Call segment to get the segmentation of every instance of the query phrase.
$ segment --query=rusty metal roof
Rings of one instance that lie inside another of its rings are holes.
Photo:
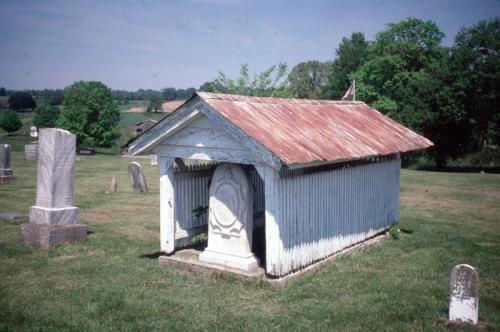
[[[380,113],[362,102],[271,98],[197,92],[197,95],[216,111],[233,123],[280,158],[283,163],[288,165],[340,161],[412,151],[433,146],[432,142]]]

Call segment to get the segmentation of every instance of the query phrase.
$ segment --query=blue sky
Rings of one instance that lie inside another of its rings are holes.
[[[253,74],[279,62],[286,62],[290,68],[300,62],[313,59],[322,61],[334,59],[335,48],[344,36],[350,36],[351,32],[360,31],[370,40],[389,23],[412,17],[435,21],[446,36],[443,44],[452,45],[454,36],[460,27],[473,25],[479,20],[500,16],[500,0],[388,1],[381,0],[365,1],[289,1],[279,0],[259,1],[211,0],[153,1],[142,0],[104,1],[57,0],[51,1],[0,1],[0,85],[10,89],[62,88],[77,80],[99,80],[114,89],[163,88],[171,85],[177,88],[198,87],[204,82],[216,78],[218,69],[233,77],[237,75],[241,64],[248,63]]]

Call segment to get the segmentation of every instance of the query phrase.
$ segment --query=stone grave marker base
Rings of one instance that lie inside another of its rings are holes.
[[[31,206],[29,216],[30,222],[36,224],[52,226],[60,226],[64,225],[77,224],[79,220],[79,207],[49,208],[37,206]]]
[[[87,226],[82,224],[77,224],[61,226],[53,226],[41,225],[30,223],[21,224],[21,241],[26,245],[38,245],[44,249],[48,249],[53,246],[59,244],[78,241],[86,239],[87,233]]]

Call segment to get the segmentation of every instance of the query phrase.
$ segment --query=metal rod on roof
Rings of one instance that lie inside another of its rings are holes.
[[[356,99],[356,82],[354,78],[353,83],[353,101],[357,100]]]

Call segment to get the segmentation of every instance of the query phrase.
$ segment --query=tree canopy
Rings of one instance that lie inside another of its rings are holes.
[[[311,61],[303,62],[296,65],[291,71],[288,76],[288,80],[290,85],[290,89],[298,98],[321,99],[327,97],[327,86],[332,64],[328,62],[323,63],[312,59]]]
[[[22,91],[18,92],[15,92],[10,95],[8,100],[9,106],[10,108],[14,110],[35,109],[36,107],[36,103],[30,93]]]
[[[55,127],[55,125],[60,113],[60,108],[56,106],[50,105],[42,105],[37,107],[33,117],[33,123],[36,127],[41,128],[50,128]]]
[[[6,131],[10,134],[14,133],[22,127],[22,123],[19,116],[16,111],[11,110],[7,110],[1,115],[0,120],[0,127]]]
[[[110,89],[101,82],[89,81],[79,81],[74,83],[66,90],[63,103],[63,107],[59,117],[56,122],[56,126],[66,129],[76,134],[78,143],[83,143],[90,146],[109,147],[119,135],[118,123],[120,118],[120,112],[117,104],[113,97]]]

